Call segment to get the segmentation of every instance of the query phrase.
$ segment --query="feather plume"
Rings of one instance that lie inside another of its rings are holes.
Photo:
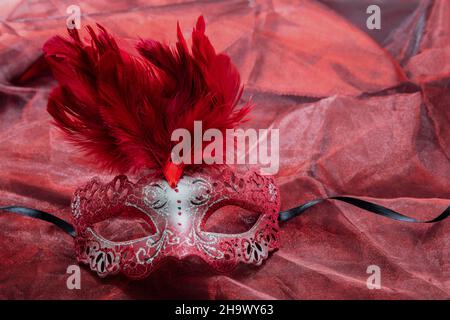
[[[69,39],[57,36],[46,42],[43,49],[46,60],[60,85],[50,93],[47,109],[56,124],[70,140],[89,154],[104,168],[120,173],[134,172],[144,169],[152,169],[165,174],[175,168],[167,168],[172,149],[171,134],[175,129],[186,128],[192,133],[194,121],[202,121],[203,131],[213,127],[225,133],[226,129],[233,128],[243,121],[251,107],[247,102],[242,108],[236,108],[243,91],[238,72],[227,55],[216,53],[205,33],[205,21],[201,15],[192,33],[192,47],[190,51],[178,25],[177,30],[178,40],[174,48],[154,40],[142,40],[137,44],[138,56],[134,56],[119,48],[115,39],[99,24],[97,33],[92,27],[87,27],[90,38],[89,42],[82,41],[76,29],[69,31]],[[190,169],[187,165],[175,170],[178,177],[172,178],[171,185],[175,185],[183,170]]]

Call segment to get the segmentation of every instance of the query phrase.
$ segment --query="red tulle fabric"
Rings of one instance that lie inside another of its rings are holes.
[[[188,43],[193,42],[189,34],[199,15],[203,13],[208,27],[207,33],[218,52],[226,51],[239,71],[245,88],[243,99],[253,98],[252,119],[244,125],[255,128],[280,128],[280,170],[276,177],[280,190],[282,210],[319,197],[337,194],[360,196],[418,218],[433,217],[448,205],[450,196],[450,48],[449,5],[447,0],[378,1],[382,10],[382,30],[367,30],[365,9],[374,1],[313,0],[293,2],[276,0],[202,2],[159,0],[153,2],[101,1],[77,1],[83,13],[82,25],[99,23],[121,38],[120,46],[133,53],[137,36],[161,40],[163,44],[177,42],[173,26],[178,22]],[[344,298],[371,299],[449,298],[450,294],[450,225],[446,221],[432,225],[407,224],[367,214],[345,204],[323,203],[302,216],[281,226],[280,247],[261,267],[241,266],[230,274],[216,274],[182,262],[171,262],[143,281],[132,281],[120,276],[102,279],[85,267],[81,267],[81,290],[67,290],[67,266],[76,263],[72,239],[50,224],[0,212],[0,297],[14,299],[127,299],[140,298],[283,299]],[[56,83],[39,65],[29,66],[40,57],[42,45],[55,34],[65,35],[65,2],[32,1],[8,1],[0,4],[0,130],[0,205],[16,204],[50,211],[65,219],[70,220],[70,199],[74,190],[99,172],[50,124],[51,118],[45,111],[48,95]],[[381,290],[369,290],[366,285],[369,265],[378,265],[381,271]]]

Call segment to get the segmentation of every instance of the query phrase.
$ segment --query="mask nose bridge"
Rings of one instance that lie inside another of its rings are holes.
[[[183,259],[192,256],[200,256],[202,251],[198,248],[198,244],[202,237],[199,233],[200,231],[201,220],[204,214],[202,210],[206,210],[206,207],[196,205],[191,202],[192,194],[192,187],[189,181],[182,181],[185,179],[182,179],[176,188],[168,190],[168,195],[169,199],[168,204],[167,228],[173,232],[180,240],[178,244],[174,246],[174,250],[169,250],[167,253],[167,257],[172,257],[178,259]]]
[[[199,180],[189,177],[183,177],[175,188],[170,188],[164,181],[159,182],[162,186],[167,202],[163,207],[153,211],[161,222],[160,227],[161,238],[164,243],[164,247],[165,257],[170,258],[183,259],[189,256],[203,256],[205,249],[201,247],[212,245],[211,240],[204,236],[200,229],[202,220],[208,207],[209,200],[205,203],[205,199],[198,197],[207,195],[209,199],[210,191],[199,192],[199,188],[205,186]],[[199,203],[194,203],[198,200]]]
[[[185,247],[194,242],[193,241],[196,225],[196,213],[190,201],[191,193],[190,184],[182,179],[176,188],[172,189],[167,189],[167,195],[169,199],[167,206],[167,221],[166,228],[175,234],[180,240],[178,247],[171,255],[177,256],[185,251]]]

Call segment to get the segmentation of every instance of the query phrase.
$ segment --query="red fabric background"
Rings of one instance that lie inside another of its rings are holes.
[[[367,30],[365,9],[374,1],[364,0],[355,2],[341,0],[303,1],[299,0],[207,1],[161,0],[160,1],[76,1],[82,9],[82,25],[98,21],[117,35],[132,41],[139,36],[175,41],[175,21],[179,20],[187,38],[198,15],[203,13],[207,21],[207,33],[218,50],[227,52],[239,68],[249,96],[258,104],[249,127],[280,127],[281,166],[277,179],[281,189],[283,210],[317,197],[339,194],[361,196],[418,218],[430,218],[441,212],[450,202],[450,3],[446,0],[427,1],[413,0],[379,1],[382,11],[382,30]],[[303,216],[282,225],[282,246],[261,268],[241,267],[229,276],[207,273],[187,267],[185,263],[171,263],[143,281],[131,281],[119,276],[102,280],[82,266],[81,290],[68,290],[66,268],[75,262],[72,239],[49,224],[0,212],[0,299],[130,299],[134,298],[289,299],[450,298],[450,225],[448,221],[432,225],[420,225],[397,222],[364,213],[345,204],[324,203]],[[54,84],[50,77],[40,77],[33,82],[19,85],[14,80],[39,56],[42,43],[52,35],[65,33],[66,8],[74,1],[13,1],[0,3],[0,205],[23,205],[53,212],[64,219],[70,219],[69,199],[76,186],[98,173],[52,127],[45,109],[48,93]],[[382,290],[368,290],[366,269],[370,264],[380,265]]]

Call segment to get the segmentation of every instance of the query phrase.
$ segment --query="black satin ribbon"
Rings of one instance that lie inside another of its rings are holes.
[[[440,221],[450,216],[450,206],[443,212],[435,218],[430,220],[418,220],[414,218],[401,214],[395,211],[380,205],[353,197],[338,196],[321,199],[317,199],[306,203],[302,205],[279,213],[278,220],[282,222],[287,221],[302,214],[308,209],[326,200],[336,200],[341,201],[362,209],[390,219],[407,222],[418,223],[432,223]]]
[[[75,238],[76,234],[75,228],[69,223],[49,213],[35,209],[25,207],[13,206],[8,206],[6,207],[0,207],[0,210],[9,212],[24,216],[42,220],[53,224],[61,229],[70,235]]]

